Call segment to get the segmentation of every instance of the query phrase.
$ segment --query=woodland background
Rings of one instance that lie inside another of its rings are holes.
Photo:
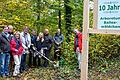
[[[73,28],[77,28],[81,31],[82,31],[83,15],[83,0],[0,0],[0,25],[1,27],[5,25],[12,25],[16,28],[14,29],[17,30],[22,31],[23,26],[29,26],[30,28],[30,33],[32,29],[36,29],[37,33],[41,32],[46,28],[50,29],[49,30],[51,35],[53,36],[59,27],[64,35],[64,41],[62,50],[62,54],[60,62],[61,66],[60,68],[55,70],[50,68],[44,69],[45,68],[36,69],[32,69],[33,73],[25,74],[23,77],[30,79],[53,80],[79,80],[80,76],[79,72],[76,68],[78,64],[77,65],[77,60],[74,50],[73,52],[74,40]],[[92,80],[119,80],[120,78],[120,35],[112,35],[94,34],[90,34],[89,51],[89,79]],[[90,26],[92,29],[93,23],[93,6],[90,6]],[[53,50],[52,48],[51,55],[51,60],[53,56]],[[90,0],[90,5],[92,5],[94,1]]]

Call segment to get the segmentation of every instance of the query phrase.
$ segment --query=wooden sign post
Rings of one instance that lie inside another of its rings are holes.
[[[83,17],[84,15],[83,20],[83,33],[82,46],[82,58],[81,71],[81,80],[87,80],[88,79],[87,74],[88,76],[88,46],[89,40],[88,42],[89,36],[88,30],[89,26],[89,0],[84,0],[84,10]]]
[[[89,49],[89,33],[98,34],[120,34],[120,0],[94,0],[94,7],[93,14],[94,14],[93,18],[94,16],[93,20],[94,18],[93,23],[93,28],[89,28],[89,0],[84,0],[84,4],[83,19],[83,36],[82,43],[83,41],[82,46],[82,57],[81,72],[81,80],[88,80],[88,55],[89,51],[88,53]]]

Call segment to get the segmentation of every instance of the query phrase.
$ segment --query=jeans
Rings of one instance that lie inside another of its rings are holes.
[[[10,53],[0,53],[0,75],[3,76],[8,76],[9,74],[9,69],[10,57]]]
[[[21,59],[20,70],[23,71],[26,69],[26,59],[27,55],[28,54],[24,53],[21,55]]]
[[[20,65],[21,59],[21,55],[17,56],[19,55],[15,55],[13,56],[15,65],[13,75],[16,75],[20,73]]]

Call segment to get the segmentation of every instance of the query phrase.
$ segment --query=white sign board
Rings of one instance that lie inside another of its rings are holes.
[[[112,29],[116,30],[120,29],[120,0],[98,0],[98,20],[97,24],[98,22],[97,27],[99,29],[111,29],[114,30]]]

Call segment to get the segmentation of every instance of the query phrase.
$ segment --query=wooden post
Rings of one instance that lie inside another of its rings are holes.
[[[93,29],[97,29],[98,16],[98,0],[94,0],[94,4],[93,15]]]
[[[82,45],[82,58],[81,71],[81,80],[88,80],[88,51],[89,47],[88,49],[89,40],[88,42],[89,38],[89,32],[88,34],[89,23],[89,0],[84,0],[84,6],[83,17],[84,15],[83,20],[83,32]]]
[[[99,24],[98,23],[98,19],[99,15],[98,10],[98,1],[100,0],[94,0],[94,13],[93,11],[94,15],[94,19],[93,22],[94,22],[92,30],[90,27],[89,29],[89,0],[84,0],[84,8],[83,17],[84,15],[83,20],[83,31],[82,46],[82,57],[81,72],[81,80],[88,80],[88,58],[89,44],[89,33],[96,34],[120,34],[120,28],[114,28],[106,29],[108,28],[104,29],[106,28],[102,29],[97,28],[101,25]],[[114,13],[114,14],[115,17],[117,13]],[[119,15],[117,15],[117,18],[119,18]],[[110,15],[111,13],[108,14],[109,13],[105,13],[107,14]],[[104,12],[104,14],[102,16],[106,15],[105,14]],[[108,17],[113,17],[113,15],[111,16]],[[116,21],[116,23],[118,22],[120,21]],[[112,2],[111,6],[113,4]],[[119,24],[116,25],[119,26]],[[119,1],[118,2],[119,4]]]

